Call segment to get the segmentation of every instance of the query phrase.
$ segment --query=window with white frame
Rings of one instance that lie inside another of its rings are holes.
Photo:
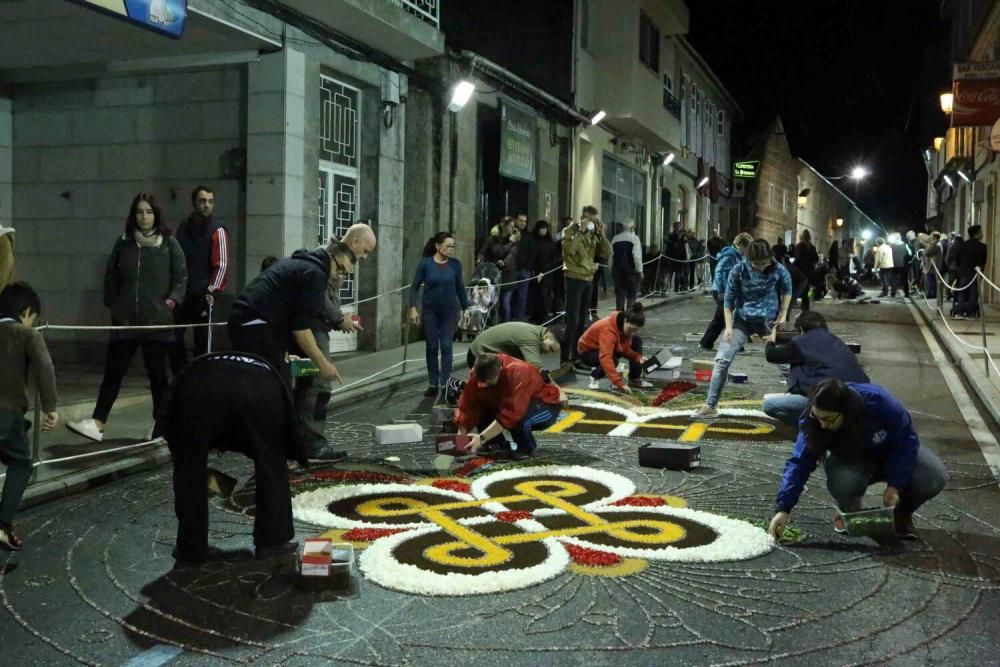
[[[789,213],[789,193],[787,189],[782,189],[782,213]]]
[[[773,183],[768,183],[768,204],[770,208],[775,208],[775,187]]]
[[[319,194],[317,244],[325,244],[330,237],[342,238],[349,227],[357,221],[359,209],[360,153],[360,114],[361,92],[358,88],[326,76],[322,76],[320,90]],[[349,307],[357,300],[357,284],[354,275],[349,275],[344,281],[340,294],[342,305]]]

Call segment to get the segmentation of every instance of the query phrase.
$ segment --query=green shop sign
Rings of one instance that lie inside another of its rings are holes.
[[[536,176],[536,119],[534,115],[501,100],[500,104],[501,130],[500,164],[499,168],[500,174],[506,177],[534,183]]]
[[[733,174],[734,178],[752,179],[758,177],[759,161],[743,161],[734,163]]]

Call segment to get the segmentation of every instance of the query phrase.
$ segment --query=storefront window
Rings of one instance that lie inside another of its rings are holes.
[[[602,187],[602,202],[601,217],[605,223],[620,223],[629,218],[633,219],[636,223],[637,230],[645,230],[646,186],[646,176],[643,171],[633,167],[609,154],[605,154],[603,158]],[[609,227],[609,234],[613,233]]]

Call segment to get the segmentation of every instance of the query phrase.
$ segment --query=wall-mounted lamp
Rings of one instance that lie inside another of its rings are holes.
[[[452,95],[451,100],[448,106],[448,110],[452,112],[458,112],[467,104],[475,90],[475,85],[468,81],[462,80],[456,84],[452,90]]]
[[[602,121],[607,115],[605,111],[601,110],[595,113],[592,117],[590,121],[591,125],[596,125]]]
[[[935,137],[933,140],[933,146],[936,151],[940,151],[943,145],[944,137]]]
[[[843,226],[844,222],[844,219],[842,218],[837,218],[836,221],[836,225],[838,228]]]
[[[669,152],[664,158],[662,165],[665,167],[671,164],[671,162],[675,159],[675,155],[673,152]]]
[[[940,104],[942,111],[946,114],[951,114],[953,110],[953,106],[954,98],[953,93],[947,92],[940,94]]]
[[[959,169],[957,172],[960,177],[966,182],[971,183],[970,179],[962,169]]]
[[[696,187],[696,189],[700,189],[702,188],[709,183],[709,178],[708,176],[704,176],[698,183]]]
[[[945,173],[942,177],[945,182],[946,182],[948,186],[954,188],[954,184],[950,177],[946,174]]]

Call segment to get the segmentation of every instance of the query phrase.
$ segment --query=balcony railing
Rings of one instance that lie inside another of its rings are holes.
[[[439,28],[440,9],[439,0],[389,0],[396,6],[418,17],[436,28]]]
[[[669,91],[664,88],[663,95],[663,107],[676,117],[680,119],[681,113],[681,101]]]

